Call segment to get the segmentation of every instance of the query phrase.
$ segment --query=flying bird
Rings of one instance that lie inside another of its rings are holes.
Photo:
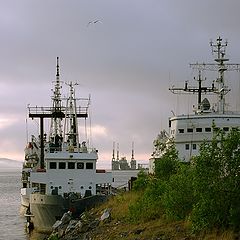
[[[102,21],[100,20],[93,20],[95,21],[90,21],[88,22],[87,27],[89,27],[89,25],[99,23]]]

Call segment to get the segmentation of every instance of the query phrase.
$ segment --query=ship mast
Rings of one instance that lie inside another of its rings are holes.
[[[62,87],[61,88],[59,69],[59,59],[57,56],[56,74],[55,87],[54,85],[52,100],[52,108],[53,106],[52,112],[55,113],[60,112],[62,107],[61,106],[61,94],[60,90]],[[62,126],[61,121],[62,123],[62,118],[60,118],[56,115],[58,114],[53,114],[53,118],[51,118],[51,124],[49,138],[55,141],[57,136],[57,138],[62,136]]]
[[[134,142],[132,142],[132,149],[131,160],[134,160]]]
[[[230,90],[225,84],[225,71],[231,71],[235,70],[239,71],[240,69],[240,65],[238,64],[228,64],[229,59],[225,58],[226,52],[226,48],[228,44],[228,42],[222,43],[222,39],[220,36],[216,41],[215,45],[212,41],[210,41],[210,45],[212,49],[212,53],[216,55],[216,58],[214,59],[216,63],[214,64],[206,64],[204,63],[200,64],[198,63],[194,64],[190,64],[190,67],[199,71],[207,70],[210,71],[216,71],[218,72],[218,76],[216,82],[218,83],[218,87],[214,91],[218,96],[218,105],[217,112],[221,114],[225,114],[225,96]]]
[[[113,150],[112,157],[112,161],[115,161],[115,142],[113,142]]]
[[[201,112],[202,104],[202,93],[208,93],[215,92],[216,90],[214,85],[213,83],[211,87],[203,87],[202,84],[203,80],[201,76],[201,70],[199,70],[198,77],[197,82],[198,80],[198,87],[190,87],[189,88],[188,83],[186,80],[184,88],[180,88],[174,87],[168,89],[173,93],[178,93],[182,91],[189,93],[197,93],[198,95],[198,104],[197,111],[200,112]],[[195,76],[194,79],[196,80]]]
[[[67,100],[67,105],[66,107],[67,113],[64,118],[68,118],[68,133],[66,133],[66,129],[65,128],[65,133],[68,137],[69,146],[74,148],[75,147],[79,148],[79,141],[78,130],[77,111],[76,101],[74,87],[73,89],[73,83],[71,82],[67,84],[70,88],[70,95]],[[78,83],[74,84],[74,85],[78,85],[76,84]],[[66,121],[65,122],[66,124]]]

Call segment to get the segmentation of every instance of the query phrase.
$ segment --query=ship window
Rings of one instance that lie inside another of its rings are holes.
[[[40,192],[41,194],[45,194],[46,192],[46,184],[44,184],[40,183]],[[42,202],[42,199],[41,200]]]
[[[207,127],[205,128],[205,132],[211,132],[211,128]]]
[[[68,162],[68,169],[75,169],[75,163],[73,162]]]
[[[202,128],[196,128],[196,132],[202,132]]]
[[[188,150],[189,150],[189,144],[185,144],[185,149]]]
[[[180,133],[184,133],[184,129],[178,129],[179,134]]]
[[[193,149],[194,150],[198,149],[197,148],[196,144],[194,144],[192,145]]]
[[[187,128],[187,132],[193,132],[193,128]]]
[[[66,167],[66,163],[64,162],[59,162],[59,169],[65,169]]]
[[[84,169],[84,163],[80,162],[78,163],[77,164],[77,169]]]
[[[49,167],[51,169],[56,169],[57,167],[57,166],[56,162],[50,162]]]
[[[223,127],[223,129],[225,132],[229,131],[229,127]]]
[[[93,163],[89,162],[90,163],[86,163],[86,169],[93,169]]]

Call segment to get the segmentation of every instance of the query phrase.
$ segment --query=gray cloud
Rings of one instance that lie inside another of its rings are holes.
[[[240,51],[238,47],[239,34],[238,25],[240,18],[238,11],[240,7],[240,2],[236,0],[225,1],[221,0],[204,1],[176,0],[134,0],[130,1],[92,0],[69,1],[65,0],[39,1],[23,0],[24,1],[12,0],[8,1],[0,1],[0,54],[0,106],[1,118],[9,119],[16,115],[13,125],[7,128],[2,127],[0,131],[6,141],[12,142],[18,150],[20,158],[25,144],[25,133],[23,121],[26,115],[26,105],[30,103],[34,105],[46,105],[51,103],[50,99],[52,82],[55,78],[55,59],[59,55],[61,68],[61,77],[63,81],[78,81],[80,85],[79,92],[85,96],[91,93],[92,101],[93,123],[107,128],[107,135],[99,135],[93,140],[97,148],[108,154],[111,160],[112,141],[119,142],[123,152],[127,154],[133,140],[136,142],[135,147],[136,153],[147,156],[151,155],[153,139],[161,128],[167,128],[168,118],[172,110],[178,110],[176,102],[177,98],[168,92],[168,86],[174,83],[181,84],[186,80],[192,79],[194,74],[188,68],[189,62],[204,61],[211,61],[212,58],[208,41],[221,35],[229,40],[229,54],[235,63],[239,61]],[[189,99],[189,103],[180,110],[189,112],[193,103]],[[10,153],[9,149],[0,144],[1,153]],[[238,84],[234,82],[235,90],[231,96],[237,95]],[[88,25],[88,22],[100,19],[99,23]]]

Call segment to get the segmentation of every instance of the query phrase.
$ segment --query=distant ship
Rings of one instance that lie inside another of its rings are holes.
[[[70,211],[74,214],[79,214],[88,208],[99,202],[104,201],[111,192],[112,176],[111,172],[96,169],[96,164],[98,157],[98,150],[89,146],[88,141],[82,137],[80,143],[79,130],[80,126],[78,122],[78,118],[82,118],[84,122],[83,127],[86,131],[86,121],[90,102],[90,98],[76,98],[74,86],[72,82],[68,83],[69,91],[68,97],[62,98],[61,93],[62,86],[61,84],[59,70],[59,61],[57,57],[57,70],[52,99],[52,106],[48,107],[28,107],[29,113],[29,117],[33,119],[40,118],[40,136],[32,136],[25,149],[25,157],[22,172],[21,204],[27,208],[25,216],[27,216],[28,224],[33,226],[37,231],[52,232],[52,226],[56,221],[60,219],[65,212]],[[49,135],[45,134],[45,119],[50,119],[50,130]]]
[[[210,141],[212,138],[214,129],[221,129],[226,133],[230,131],[231,129],[240,127],[240,113],[237,111],[227,111],[225,98],[230,90],[226,84],[225,73],[228,71],[240,71],[240,65],[227,63],[229,60],[226,56],[226,48],[229,43],[225,42],[219,37],[216,41],[216,43],[210,42],[210,45],[212,49],[212,53],[216,56],[215,63],[190,64],[191,68],[197,71],[198,76],[195,80],[198,82],[198,86],[194,87],[189,86],[188,82],[185,82],[184,88],[174,87],[169,88],[170,91],[177,94],[183,92],[197,95],[197,104],[193,110],[193,114],[185,114],[169,117],[169,131],[162,130],[153,143],[154,149],[151,159],[149,161],[149,172],[154,173],[154,161],[159,159],[163,153],[161,146],[168,143],[171,140],[173,140],[179,155],[180,161],[189,162],[191,158],[199,153],[200,145],[205,140]],[[213,71],[217,72],[216,78],[210,86],[203,86],[203,80],[202,75],[203,71]],[[215,104],[211,104],[208,98],[201,99],[203,94],[211,94],[217,96],[217,101]]]
[[[124,155],[124,157],[119,157],[119,145],[117,142],[117,154],[115,159],[115,141],[113,144],[112,162],[112,170],[139,170],[143,169],[144,170],[148,169],[148,164],[144,164],[138,163],[137,165],[137,162],[134,157],[134,142],[132,142],[132,144],[131,159],[129,163],[127,159]]]

